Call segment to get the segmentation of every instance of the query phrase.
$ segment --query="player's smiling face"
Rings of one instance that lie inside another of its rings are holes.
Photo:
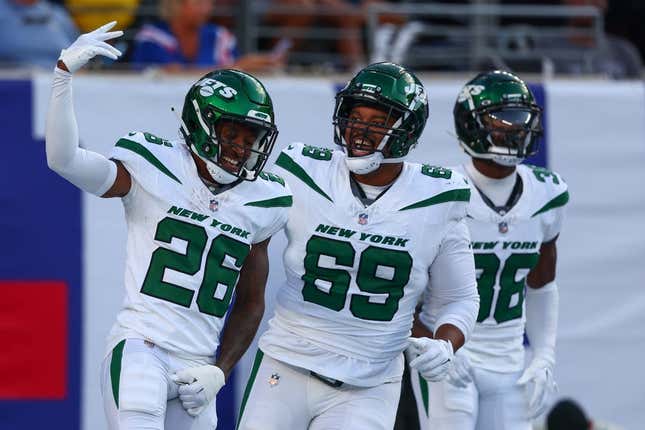
[[[237,174],[248,159],[251,153],[251,149],[256,141],[258,135],[258,131],[255,127],[234,121],[220,120],[215,127],[220,148],[220,152],[217,165],[231,173]]]
[[[360,157],[372,154],[387,133],[389,128],[396,122],[396,118],[390,115],[384,110],[369,106],[358,105],[352,108],[348,116],[349,121],[344,131],[344,135],[345,141],[348,147],[348,154],[353,157]],[[387,148],[384,148],[384,155],[387,155]]]

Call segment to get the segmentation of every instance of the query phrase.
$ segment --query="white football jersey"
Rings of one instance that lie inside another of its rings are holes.
[[[470,340],[465,344],[464,349],[473,365],[496,372],[514,372],[524,369],[524,354],[523,339],[525,320],[525,278],[538,261],[541,244],[556,238],[560,231],[564,214],[564,207],[569,198],[566,184],[559,175],[546,169],[519,164],[516,170],[522,181],[523,188],[520,198],[506,214],[501,215],[487,205],[471,181],[471,199],[468,208],[467,221],[470,231],[477,272],[480,307],[477,323]],[[465,175],[465,167],[461,166],[455,169]]]
[[[212,194],[200,179],[190,151],[183,141],[171,142],[146,133],[132,133],[116,142],[112,158],[121,161],[132,177],[132,187],[123,200],[128,232],[125,277],[126,294],[122,308],[108,338],[107,352],[126,337],[146,339],[178,355],[211,361],[218,346],[220,332],[239,277],[239,273],[252,244],[262,242],[284,226],[292,200],[291,193],[281,177],[265,172],[254,182],[244,181],[218,194]]]
[[[259,343],[261,351],[276,359],[354,385],[367,387],[401,379],[403,365],[401,353],[407,346],[416,305],[428,282],[429,275],[458,272],[459,279],[436,288],[450,289],[450,293],[465,291],[476,299],[475,279],[467,229],[463,220],[470,191],[463,176],[445,169],[406,162],[399,177],[383,195],[367,207],[353,194],[343,152],[294,143],[281,153],[276,163],[282,170],[293,191],[294,201],[286,228],[288,243],[284,258],[287,282],[279,291],[275,314]],[[448,240],[454,241],[456,260],[439,258],[454,246]],[[467,270],[462,269],[456,261],[462,261]]]

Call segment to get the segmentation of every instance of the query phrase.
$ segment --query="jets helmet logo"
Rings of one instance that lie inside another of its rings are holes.
[[[474,96],[481,94],[481,92],[485,90],[485,87],[482,85],[465,85],[460,93],[458,97],[458,102],[462,102],[466,100],[470,99]]]
[[[210,78],[205,78],[201,80],[195,85],[200,86],[200,95],[207,97],[211,96],[215,94],[217,89],[219,95],[227,99],[231,99],[237,94],[236,90],[217,80]]]

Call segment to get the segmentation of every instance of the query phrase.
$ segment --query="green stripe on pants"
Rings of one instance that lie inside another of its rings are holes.
[[[426,416],[428,416],[429,412],[429,389],[427,381],[425,380],[423,376],[419,373],[419,385]]]
[[[122,359],[123,350],[125,343],[125,339],[119,343],[115,347],[112,352],[110,367],[110,373],[112,389],[113,395],[117,409],[119,408],[119,390],[120,378]]]
[[[244,394],[241,405],[240,412],[236,429],[238,428],[241,421],[245,406],[250,395],[251,390],[257,375],[258,370],[262,361],[264,355],[262,351],[258,348],[254,362]]]

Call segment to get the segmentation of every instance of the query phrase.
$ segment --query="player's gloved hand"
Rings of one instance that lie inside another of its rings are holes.
[[[182,405],[189,415],[196,416],[200,414],[216,396],[219,391],[225,384],[225,377],[223,372],[219,367],[212,365],[199,366],[187,368],[173,374],[171,378],[174,382],[180,385],[178,391]]]
[[[548,401],[550,394],[556,390],[557,386],[553,378],[552,360],[536,357],[531,362],[517,381],[517,385],[525,386],[524,387],[529,406],[529,418],[534,419],[544,413],[548,405]]]
[[[465,354],[459,350],[454,354],[453,365],[448,372],[447,381],[451,384],[457,387],[464,388],[470,383],[472,382],[471,368],[469,360]]]
[[[59,60],[63,62],[69,72],[73,73],[86,64],[89,60],[97,55],[102,55],[115,60],[122,55],[120,51],[104,41],[116,38],[124,34],[122,31],[116,31],[110,32],[108,31],[116,25],[116,21],[112,21],[89,33],[82,34],[67,48],[62,50]]]
[[[412,368],[417,370],[425,379],[431,382],[437,382],[443,380],[447,375],[452,365],[452,360],[454,356],[453,348],[450,342],[440,339],[432,339],[424,337],[420,338],[412,338],[409,339],[409,345],[406,351]]]

